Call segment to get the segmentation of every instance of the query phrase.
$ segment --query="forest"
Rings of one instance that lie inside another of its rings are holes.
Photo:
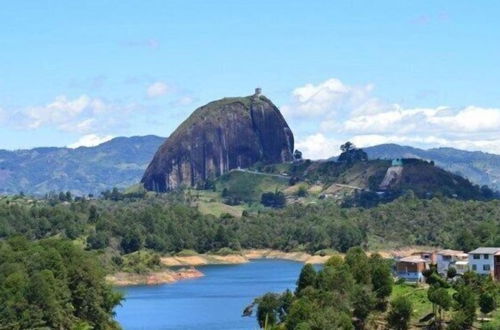
[[[63,237],[80,242],[87,250],[111,250],[119,254],[126,254],[142,249],[148,249],[162,253],[176,253],[187,248],[202,253],[227,248],[235,250],[254,248],[269,248],[287,251],[306,251],[310,253],[325,249],[346,252],[350,247],[359,246],[372,250],[413,245],[423,245],[457,249],[468,251],[478,246],[500,246],[500,201],[463,201],[445,198],[419,199],[410,192],[392,202],[371,208],[344,208],[329,200],[307,205],[293,204],[281,209],[272,209],[256,212],[243,212],[241,219],[224,213],[219,217],[204,214],[184,202],[180,196],[161,196],[150,198],[131,198],[123,200],[90,200],[82,199],[67,201],[54,200],[0,199],[0,239],[20,235],[32,240],[42,239],[54,236]]]
[[[328,200],[310,204],[291,204],[281,209],[267,208],[254,212],[244,211],[240,218],[225,213],[218,217],[205,214],[188,203],[183,194],[125,196],[115,192],[102,199],[75,198],[69,194],[55,194],[43,199],[34,199],[23,196],[0,197],[0,302],[0,319],[7,328],[20,329],[33,324],[53,328],[87,329],[114,329],[117,325],[112,321],[113,309],[122,298],[105,284],[104,275],[118,271],[145,272],[159,266],[159,255],[182,254],[192,250],[199,253],[238,253],[240,249],[266,248],[288,251],[304,251],[314,255],[326,250],[350,254],[355,246],[370,251],[414,245],[421,245],[468,250],[481,246],[500,246],[500,201],[464,201],[442,197],[421,200],[410,191],[393,201],[370,208],[344,207]],[[301,284],[295,295],[288,293],[281,297],[265,296],[259,306],[265,306],[269,298],[273,305],[277,299],[288,308],[286,319],[282,311],[266,320],[279,326],[312,322],[309,326],[303,325],[303,329],[323,329],[313,322],[327,322],[334,314],[336,320],[347,323],[354,312],[362,325],[366,315],[384,306],[395,306],[404,302],[389,302],[387,294],[382,295],[375,287],[384,286],[381,291],[388,290],[388,283],[373,283],[378,279],[383,280],[387,270],[385,262],[375,257],[366,260],[369,278],[358,280],[351,264],[348,268],[350,258],[346,257],[345,265],[337,269],[326,267],[315,276],[313,288]],[[310,318],[304,319],[303,314],[324,304],[323,299],[348,297],[342,306],[326,306],[323,314],[312,313]],[[322,292],[328,287],[337,287],[339,279],[345,277],[352,280],[342,280],[348,287],[345,292],[335,291]],[[149,260],[137,260],[135,251],[149,251],[144,254]]]
[[[7,329],[119,329],[118,325],[113,319],[113,308],[120,303],[122,296],[107,285],[104,279],[105,273],[94,255],[81,249],[68,240],[54,239],[48,239],[32,242],[18,236],[0,242],[0,258],[2,262],[0,266],[0,329]]]

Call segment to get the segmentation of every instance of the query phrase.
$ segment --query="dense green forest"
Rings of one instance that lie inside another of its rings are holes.
[[[8,198],[0,199],[0,239],[20,234],[29,239],[41,239],[57,235],[81,242],[89,250],[110,250],[124,255],[144,248],[163,253],[175,253],[187,248],[200,252],[215,251],[226,246],[235,250],[242,248],[270,248],[288,251],[299,250],[311,252],[329,248],[344,252],[353,246],[362,246],[369,249],[376,249],[412,245],[428,245],[468,250],[480,246],[500,246],[500,201],[462,201],[444,198],[422,199],[416,198],[411,192],[392,202],[368,209],[358,208],[343,208],[330,201],[324,201],[309,205],[293,204],[283,209],[250,213],[245,211],[241,219],[225,214],[219,217],[203,214],[193,207],[188,206],[181,195],[176,195],[118,200],[90,200],[80,199],[75,201],[14,199]]]
[[[428,245],[469,250],[481,245],[500,246],[500,201],[464,201],[442,197],[420,199],[410,192],[391,202],[370,208],[344,208],[333,201],[325,200],[306,205],[298,203],[279,209],[268,208],[255,211],[244,211],[240,218],[223,213],[220,217],[205,214],[190,204],[189,195],[181,193],[155,196],[141,193],[125,195],[112,190],[102,199],[73,198],[70,194],[53,194],[44,199],[32,199],[22,196],[0,198],[0,319],[7,328],[20,329],[35,325],[42,327],[80,329],[92,326],[96,329],[109,329],[116,326],[112,320],[112,310],[121,299],[104,282],[105,273],[121,270],[125,271],[142,272],[159,266],[159,254],[179,253],[184,250],[194,250],[198,252],[223,252],[252,248],[267,248],[315,253],[328,249],[344,252],[356,246],[372,250],[412,245]],[[313,287],[280,296],[267,296],[259,305],[265,306],[265,300],[275,305],[277,300],[287,314],[277,314],[267,321],[281,325],[308,323],[302,329],[322,329],[320,325],[334,317],[339,326],[349,323],[353,314],[364,325],[364,315],[382,313],[379,309],[388,304],[388,294],[381,295],[376,287],[390,285],[383,280],[387,274],[386,262],[375,257],[368,259],[359,255],[357,259],[367,261],[363,272],[368,278],[357,279],[357,266],[351,265],[349,256],[339,269],[327,267],[316,275]],[[323,305],[323,299],[341,299],[345,302],[338,306]],[[143,262],[135,252],[145,250],[155,252],[142,254],[149,259]],[[405,301],[394,300],[390,306],[406,305]],[[317,313],[317,306],[326,307]],[[349,286],[342,289],[340,282]],[[331,292],[324,288],[337,288]]]
[[[462,330],[480,327],[477,317],[490,315],[497,309],[496,302],[500,297],[500,286],[489,278],[479,276],[472,272],[465,273],[463,277],[456,277],[456,272],[449,271],[447,277],[440,277],[434,267],[425,273],[428,286],[417,286],[400,282],[394,284],[389,261],[373,253],[369,258],[360,247],[350,248],[344,259],[334,255],[326,262],[323,268],[317,271],[312,265],[306,263],[299,276],[295,292],[287,291],[281,294],[268,293],[256,299],[254,303],[245,310],[246,315],[251,314],[257,304],[256,312],[259,326],[267,330],[274,329],[320,330],[331,329],[394,329],[403,330],[413,328]],[[498,329],[498,319],[482,324],[481,329]]]
[[[54,239],[46,239],[35,242],[31,242],[22,237],[15,237],[0,242],[0,329],[115,329],[120,328],[113,319],[113,309],[122,299],[121,295],[112,290],[106,283],[104,279],[105,274],[97,259],[90,253],[84,251],[68,240]]]

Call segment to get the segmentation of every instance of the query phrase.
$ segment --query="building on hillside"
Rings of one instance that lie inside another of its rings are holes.
[[[500,280],[500,247],[480,247],[468,253],[468,259],[470,270],[482,275],[487,275],[492,276],[495,280]]]
[[[395,158],[397,159],[393,159],[391,165],[394,166],[403,166],[403,159],[399,158]]]
[[[442,275],[446,275],[449,268],[452,267],[456,269],[458,274],[463,274],[467,269],[468,259],[468,255],[462,251],[454,250],[450,250],[441,250],[437,252],[436,257],[437,265],[437,269],[438,273]]]
[[[425,278],[424,279],[423,271],[430,269],[430,262],[420,256],[416,255],[406,257],[396,260],[396,274],[398,278],[402,278],[409,282],[423,282]]]
[[[432,264],[436,264],[437,262],[436,252],[434,251],[430,251],[420,251],[412,253],[412,256],[419,256],[423,259],[426,260],[427,263]]]

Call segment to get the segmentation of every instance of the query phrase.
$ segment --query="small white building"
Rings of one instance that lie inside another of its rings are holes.
[[[468,257],[469,266],[470,270],[482,275],[488,275],[493,277],[497,280],[500,280],[500,247],[481,247],[469,252]]]
[[[452,267],[456,269],[458,274],[463,274],[467,269],[468,254],[467,254],[462,251],[454,250],[450,250],[441,250],[437,252],[437,256],[436,260],[438,273],[442,275],[446,275],[449,268]]]

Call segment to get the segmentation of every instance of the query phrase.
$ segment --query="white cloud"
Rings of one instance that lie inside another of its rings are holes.
[[[390,111],[370,115],[354,116],[345,121],[343,129],[349,132],[378,133],[400,132],[401,133],[416,133],[425,131],[432,132],[440,132],[448,134],[454,133],[462,135],[465,133],[475,133],[484,134],[488,132],[496,133],[500,132],[500,109],[490,108],[484,108],[473,106],[469,106],[461,109],[453,109],[446,107],[440,107],[424,109],[404,109],[400,107]]]
[[[308,136],[304,139],[297,141],[295,145],[296,149],[302,151],[305,158],[316,159],[325,159],[337,154],[340,146],[341,142],[332,138],[327,138],[324,134],[320,133],[316,133]]]
[[[86,95],[83,95],[75,99],[71,100],[62,94],[61,96],[56,97],[54,101],[43,106],[39,106],[29,107],[22,111],[29,128],[38,128],[45,125],[56,125],[62,128],[68,125],[68,123],[82,115],[93,115],[104,112],[108,107],[101,99],[93,99]]]
[[[96,146],[112,139],[114,137],[110,135],[103,136],[99,136],[95,134],[89,134],[81,137],[75,142],[73,143],[68,146],[70,148],[76,148],[84,146],[85,147],[89,147]]]
[[[87,95],[82,95],[73,99],[69,98],[65,95],[61,95],[45,105],[31,106],[17,110],[13,114],[8,120],[11,124],[20,128],[29,129],[37,129],[43,127],[50,127],[58,130],[68,132],[75,132],[87,134],[101,132],[103,131],[108,132],[113,127],[126,125],[131,118],[130,114],[137,110],[143,109],[140,104],[132,103],[112,102],[99,98],[94,98]]]
[[[436,147],[452,147],[469,150],[479,150],[496,153],[500,153],[500,108],[472,106],[457,108],[442,106],[423,108],[414,108],[383,102],[371,94],[374,86],[370,84],[360,87],[349,86],[336,79],[330,79],[317,85],[309,84],[293,89],[291,102],[282,107],[292,127],[299,127],[296,146],[309,158],[327,158],[338,153],[338,146],[348,139],[360,147],[370,146],[383,143],[395,143],[427,148]]]
[[[379,101],[371,96],[373,85],[369,84],[364,86],[348,86],[338,79],[333,78],[316,85],[310,83],[293,90],[291,103],[285,105],[281,108],[286,115],[298,117],[313,117],[332,116],[340,111],[349,110],[355,108],[360,111],[367,112],[372,112],[382,106]]]
[[[171,103],[174,106],[187,106],[193,104],[196,100],[196,99],[190,96],[183,96],[179,98]]]
[[[171,90],[170,85],[169,87],[166,83],[159,81],[157,81],[150,85],[147,89],[146,93],[148,97],[153,98],[159,97],[164,95],[170,92]]]

